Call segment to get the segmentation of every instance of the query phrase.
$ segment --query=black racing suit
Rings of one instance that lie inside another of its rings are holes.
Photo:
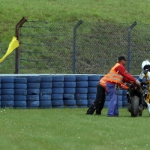
[[[96,114],[99,115],[101,114],[101,110],[103,109],[105,101],[106,96],[105,89],[104,87],[99,84],[98,86],[97,84],[97,89],[96,98],[92,105],[90,106],[86,113],[87,114],[93,114],[96,109]]]

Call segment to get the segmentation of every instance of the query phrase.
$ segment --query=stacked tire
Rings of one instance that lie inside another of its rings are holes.
[[[77,106],[80,108],[84,108],[88,107],[87,92],[88,94],[88,75],[77,75],[76,78],[76,92],[75,97]]]
[[[90,107],[95,100],[96,99],[97,89],[97,85],[99,84],[100,76],[101,75],[89,75],[88,78],[88,107]]]
[[[119,90],[117,90],[118,98],[118,108],[122,108],[123,102],[122,104],[122,100],[123,90],[121,89]]]
[[[41,77],[39,76],[31,76],[27,77],[27,108],[38,108],[39,106],[39,99],[40,89],[40,85]]]
[[[14,108],[26,108],[26,107],[27,103],[26,105],[27,93],[27,79],[25,78],[14,78]]]
[[[52,108],[51,93],[52,95],[52,76],[50,75],[46,76],[41,76],[41,80],[40,91],[40,106],[38,107],[43,108]]]
[[[122,100],[122,104],[123,108],[127,108],[128,104],[127,94],[127,90],[123,90]]]
[[[65,107],[74,108],[76,108],[75,91],[76,93],[76,76],[74,75],[67,75],[65,76],[64,77],[64,90],[63,99]]]
[[[1,80],[1,107],[4,108],[8,107],[9,108],[13,108],[14,106],[14,77],[2,77]]]
[[[64,75],[53,75],[52,78],[52,96],[51,94],[52,106],[54,108],[64,108],[63,96],[64,90]]]

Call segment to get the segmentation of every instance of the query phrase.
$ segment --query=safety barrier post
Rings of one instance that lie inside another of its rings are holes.
[[[127,68],[128,72],[130,72],[131,64],[131,52],[132,54],[131,47],[131,38],[132,40],[131,35],[133,29],[137,24],[136,20],[129,28],[128,31],[128,56],[127,61],[128,59],[127,64]]]
[[[15,29],[16,33],[16,36],[19,42],[20,42],[20,29],[21,27],[27,20],[24,16],[18,23],[16,26],[16,31]],[[20,65],[20,55],[19,48],[16,49],[16,54],[15,59],[16,57],[15,64],[15,74],[18,74],[19,73]]]
[[[81,20],[79,20],[77,24],[74,26],[73,33],[73,74],[76,74],[76,50],[77,52],[76,45],[76,40],[77,32],[77,28],[84,22]]]

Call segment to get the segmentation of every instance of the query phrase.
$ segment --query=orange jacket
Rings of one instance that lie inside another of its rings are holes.
[[[114,67],[112,67],[112,68],[108,74],[106,75],[106,79],[108,82],[117,83],[120,87],[124,89],[128,89],[128,86],[125,85],[125,83],[123,83],[123,76],[116,72],[115,69],[117,67],[121,64],[117,63],[116,63]]]

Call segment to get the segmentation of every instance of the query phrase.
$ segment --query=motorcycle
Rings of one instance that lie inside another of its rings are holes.
[[[127,93],[128,106],[128,110],[131,114],[131,117],[135,117],[142,116],[142,113],[145,107],[147,108],[147,104],[146,104],[145,100],[147,96],[148,86],[146,84],[142,84],[141,86],[130,85],[128,90]]]

